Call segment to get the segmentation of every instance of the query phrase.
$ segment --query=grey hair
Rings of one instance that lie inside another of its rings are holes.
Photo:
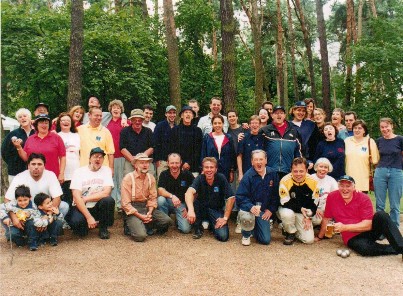
[[[257,150],[253,150],[251,153],[251,159],[253,159],[253,156],[258,153],[263,153],[265,157],[266,158],[267,158],[267,154],[266,151],[265,151],[261,149],[255,149]]]
[[[314,166],[314,170],[317,171],[317,168],[319,164],[324,164],[328,165],[329,171],[329,173],[333,171],[333,167],[331,163],[327,158],[323,157],[321,158],[319,158],[316,162]]]
[[[30,110],[29,110],[25,108],[21,108],[17,110],[15,116],[18,121],[18,118],[19,116],[24,114],[28,115],[29,118],[32,118],[32,114],[31,114]]]

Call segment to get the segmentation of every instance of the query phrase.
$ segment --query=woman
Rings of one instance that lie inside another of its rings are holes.
[[[326,114],[324,110],[320,108],[315,108],[314,111],[314,121],[316,124],[322,136],[322,141],[325,138],[323,133],[324,123],[325,125]]]
[[[75,124],[73,124],[73,120],[69,113],[63,112],[58,116],[56,124],[56,131],[63,140],[66,152],[66,164],[65,168],[64,181],[62,185],[63,195],[62,200],[68,203],[71,208],[72,205],[72,194],[70,189],[70,185],[73,174],[76,169],[80,167],[79,155],[80,147],[80,138],[77,132]]]
[[[267,110],[262,108],[262,109],[259,110],[260,123],[260,127],[263,127],[267,125],[271,122],[269,114]]]
[[[213,131],[205,135],[203,139],[201,155],[201,161],[206,157],[213,157],[217,159],[218,163],[218,173],[222,173],[227,179],[231,184],[234,177],[234,172],[236,165],[236,155],[234,149],[233,140],[231,136],[223,132],[224,120],[222,116],[218,114],[213,116],[211,120],[213,129]]]
[[[315,121],[314,118],[314,111],[316,107],[316,106],[315,102],[313,98],[308,98],[304,100],[304,101],[307,107],[307,116],[306,118],[310,120]]]
[[[78,105],[76,105],[71,108],[69,112],[68,112],[71,117],[73,121],[75,126],[77,127],[81,125],[85,112],[84,108],[82,106]]]
[[[55,173],[60,183],[64,183],[64,173],[66,161],[66,150],[62,139],[58,134],[50,131],[51,121],[50,117],[46,114],[40,114],[35,118],[34,125],[35,131],[36,133],[28,138],[23,150],[21,144],[22,140],[20,139],[13,142],[17,149],[19,155],[23,161],[27,161],[29,155],[34,152],[43,154],[46,160],[45,167],[46,169]]]
[[[315,161],[314,169],[316,173],[311,175],[318,183],[317,187],[319,190],[319,202],[316,214],[312,219],[313,226],[320,225],[324,214],[328,194],[333,191],[338,190],[338,185],[336,180],[332,177],[327,174],[333,172],[333,167],[330,161],[326,158],[322,157]]]
[[[343,140],[337,138],[338,132],[337,128],[330,122],[324,123],[324,132],[325,140],[321,141],[317,146],[315,155],[314,160],[316,161],[320,158],[326,157],[329,160],[333,167],[332,171],[329,172],[329,175],[337,180],[340,176],[345,175],[345,144]]]
[[[403,136],[394,134],[393,130],[394,126],[392,119],[388,118],[380,118],[380,129],[382,136],[375,141],[379,150],[380,158],[379,162],[375,171],[374,180],[376,203],[376,210],[380,211],[385,209],[386,193],[388,193],[390,206],[390,215],[393,222],[399,227],[400,225],[400,203],[402,195],[403,183]]]
[[[366,123],[362,120],[358,120],[353,123],[353,136],[349,137],[345,139],[345,166],[346,174],[354,178],[356,183],[355,186],[356,189],[368,194],[369,188],[370,164],[369,159],[369,146],[371,151],[372,163],[374,165],[378,164],[379,154],[375,141],[369,137]]]
[[[343,119],[344,121],[345,111],[340,108],[335,108],[333,111],[331,118],[331,122],[335,125],[339,132],[338,135],[339,138],[343,140],[347,137],[346,134],[346,126],[342,124]]]
[[[21,147],[24,147],[26,141],[28,137],[35,133],[31,126],[31,113],[28,109],[20,108],[16,113],[16,118],[20,124],[19,128],[10,132],[4,139],[1,148],[1,154],[4,161],[6,162],[8,171],[8,179],[11,184],[12,179],[18,174],[26,170],[26,162],[19,157],[18,152],[13,144],[13,142],[20,138],[21,142]]]

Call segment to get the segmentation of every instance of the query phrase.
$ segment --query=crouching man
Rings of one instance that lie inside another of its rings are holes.
[[[121,198],[122,208],[126,214],[125,221],[125,234],[132,236],[135,241],[142,242],[146,239],[147,235],[152,235],[155,228],[158,234],[164,234],[172,223],[172,221],[170,217],[157,209],[157,197],[156,182],[155,177],[148,173],[151,160],[145,153],[138,153],[133,160],[134,171],[125,175],[122,181],[121,192]]]

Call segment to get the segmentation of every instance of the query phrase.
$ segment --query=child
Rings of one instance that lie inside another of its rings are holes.
[[[38,193],[34,198],[34,202],[39,210],[41,216],[37,219],[35,219],[35,226],[38,228],[46,229],[40,233],[40,237],[49,237],[49,241],[51,246],[57,246],[58,243],[57,238],[62,229],[63,223],[63,217],[62,213],[60,213],[58,208],[53,206],[51,197],[44,193]]]
[[[9,241],[11,233],[11,241],[15,242],[19,247],[26,245],[28,239],[29,250],[36,251],[38,248],[38,233],[33,221],[39,217],[39,212],[32,203],[30,191],[29,187],[22,185],[15,188],[15,194],[16,200],[0,205],[0,217],[4,226],[6,229],[6,236]],[[11,212],[14,213],[22,227],[22,229],[12,225]]]

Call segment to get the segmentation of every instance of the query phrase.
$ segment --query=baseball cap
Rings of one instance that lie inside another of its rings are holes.
[[[307,107],[305,102],[303,101],[299,101],[295,103],[293,107],[294,108],[302,107],[305,108]]]
[[[346,175],[341,176],[338,180],[338,182],[343,181],[348,181],[354,184],[355,184],[355,180],[350,176]]]
[[[36,116],[34,120],[35,120],[35,121],[44,119],[50,121],[51,121],[51,120],[48,114],[40,114]]]
[[[90,153],[90,157],[94,154],[98,153],[103,154],[104,157],[106,155],[104,151],[104,149],[103,151],[100,147],[96,147],[92,149],[91,149]]]
[[[130,120],[131,118],[135,118],[135,117],[144,119],[144,114],[143,110],[139,109],[133,109],[131,112],[130,117],[128,119]]]
[[[272,112],[274,113],[274,112],[278,110],[282,110],[282,111],[286,112],[284,107],[280,105],[274,107]]]
[[[46,108],[48,112],[49,110],[49,105],[46,104],[42,102],[38,103],[35,105],[34,111],[35,110],[39,107],[42,106]]]
[[[196,117],[196,113],[193,111],[192,107],[185,105],[187,106],[183,106],[179,114],[181,117],[181,115],[183,112],[189,110],[187,111],[192,111],[194,117],[195,115]]]
[[[175,110],[176,111],[177,110],[175,106],[171,105],[170,105],[166,107],[166,111],[164,112],[169,112],[171,110]]]
[[[249,231],[253,230],[255,226],[255,217],[252,213],[240,210],[239,213],[240,218],[240,222],[242,230]]]

